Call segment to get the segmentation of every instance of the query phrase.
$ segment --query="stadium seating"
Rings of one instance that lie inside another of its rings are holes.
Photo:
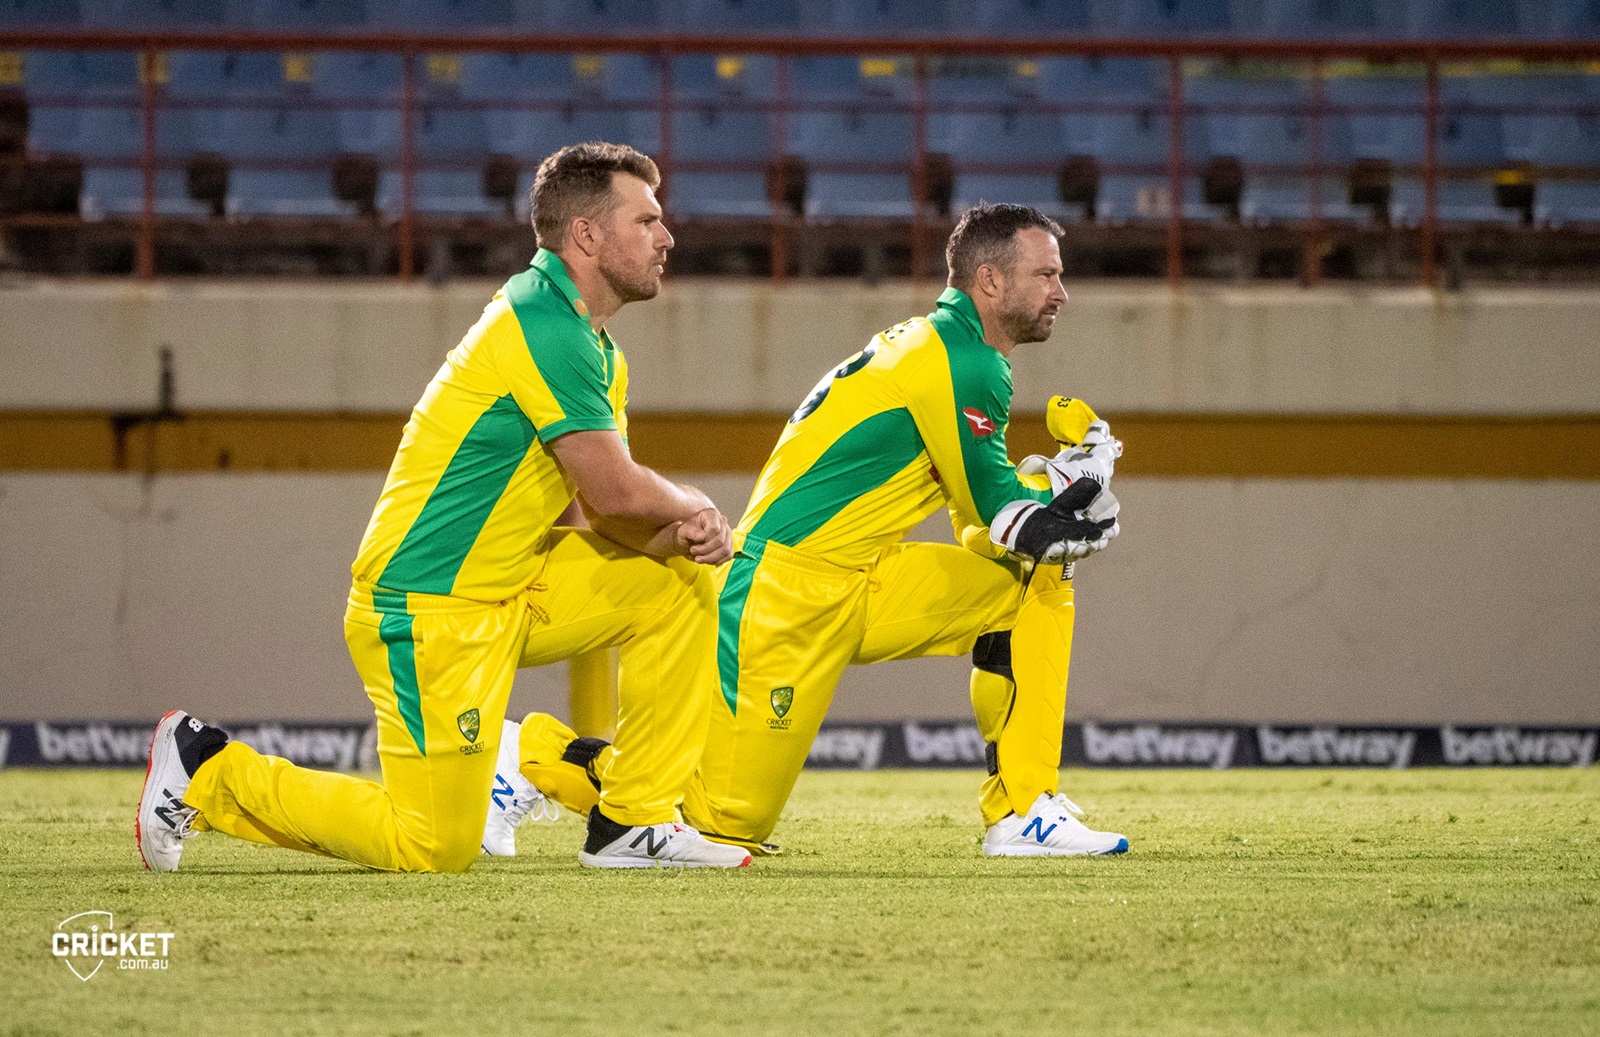
[[[1169,36],[1224,33],[1233,26],[1228,0],[1119,0],[1113,27],[1121,32],[1138,35]]]
[[[806,215],[821,217],[907,217],[912,213],[909,167],[913,141],[912,115],[905,112],[858,109],[841,112],[799,112],[790,117],[790,153],[805,159],[817,169],[810,175]],[[903,166],[906,172],[892,172],[880,169],[853,171],[843,167],[868,163],[881,166]]]
[[[768,164],[790,155],[808,164],[807,216],[824,220],[910,216],[915,105],[927,102],[924,146],[953,160],[953,203],[1000,197],[1026,201],[1067,219],[1078,214],[1058,201],[1057,171],[1068,157],[1092,157],[1101,173],[1097,217],[1110,224],[1166,218],[1170,63],[1145,58],[930,58],[924,92],[908,55],[821,56],[467,53],[416,57],[412,203],[420,213],[478,216],[501,212],[504,202],[483,197],[483,163],[492,155],[516,162],[524,195],[538,160],[561,145],[594,138],[622,140],[664,156],[674,216],[766,216]],[[1600,8],[1590,0],[1248,0],[772,0],[544,0],[9,0],[0,6],[0,28],[44,26],[274,28],[307,30],[649,32],[871,35],[963,33],[1317,37],[1600,37]],[[193,215],[206,209],[185,196],[182,163],[199,151],[220,153],[232,163],[227,210],[238,215],[337,215],[350,208],[333,197],[329,169],[339,154],[371,155],[381,164],[378,208],[395,215],[402,205],[404,63],[396,54],[189,51],[161,55],[149,69],[164,102],[155,120],[158,211]],[[1290,67],[1189,58],[1184,62],[1184,216],[1199,221],[1220,217],[1200,200],[1199,171],[1212,159],[1239,159],[1244,175],[1238,215],[1247,222],[1301,221],[1316,207],[1324,221],[1365,218],[1346,203],[1344,168],[1356,159],[1385,159],[1393,168],[1390,218],[1403,226],[1423,218],[1424,79],[1418,66],[1328,62],[1318,154],[1327,171],[1317,180],[1299,168],[1311,161],[1310,79]],[[1495,174],[1512,166],[1536,181],[1535,222],[1558,227],[1600,219],[1600,164],[1600,79],[1580,66],[1447,63],[1441,71],[1438,214],[1447,222],[1502,223],[1520,216],[1496,203]],[[144,135],[141,64],[130,52],[32,51],[24,56],[21,86],[33,100],[27,144],[33,153],[83,156],[85,213],[138,212]],[[791,105],[782,140],[770,108],[782,82]],[[658,106],[666,87],[676,108],[664,125]]]

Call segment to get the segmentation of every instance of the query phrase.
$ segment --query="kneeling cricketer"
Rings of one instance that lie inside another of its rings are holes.
[[[985,854],[993,856],[1103,855],[1126,852],[1127,838],[1085,826],[1081,810],[1057,789],[1074,609],[1073,566],[1118,535],[1118,505],[1108,486],[1121,446],[1082,401],[1053,399],[1049,424],[1065,448],[1053,458],[1009,463],[1004,437],[1012,393],[1010,354],[1017,345],[1047,340],[1066,297],[1061,281],[1060,227],[1033,208],[983,203],[963,214],[947,245],[949,285],[931,314],[893,326],[826,377],[794,413],[765,467],[734,535],[735,557],[714,576],[718,599],[716,666],[719,680],[705,752],[681,807],[685,822],[708,838],[771,853],[767,841],[794,786],[845,666],[921,656],[972,654],[970,693],[989,763],[980,798]],[[490,852],[515,852],[511,829],[544,794],[581,813],[594,803],[593,774],[603,772],[611,748],[600,739],[579,738],[553,717],[532,715],[510,745],[521,753],[501,759],[484,842]],[[949,511],[960,546],[903,541],[905,535],[942,504]]]

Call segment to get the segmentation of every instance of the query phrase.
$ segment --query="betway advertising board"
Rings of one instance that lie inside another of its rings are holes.
[[[1526,725],[1386,726],[1103,722],[1068,723],[1063,732],[1063,766],[1113,768],[1355,767],[1401,769],[1411,767],[1588,767],[1600,751],[1600,728]],[[825,724],[810,747],[808,766],[821,769],[978,768],[985,766],[985,743],[971,720]],[[0,767],[143,767],[153,722],[23,722],[0,723]],[[299,765],[343,771],[377,770],[374,729],[367,723],[252,722],[222,725],[237,739],[266,754],[283,757]]]

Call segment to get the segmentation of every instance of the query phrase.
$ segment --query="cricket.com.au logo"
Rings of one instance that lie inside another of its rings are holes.
[[[174,934],[169,932],[117,932],[111,911],[86,911],[69,917],[58,924],[52,936],[51,949],[53,956],[63,961],[76,977],[85,982],[94,977],[108,961],[115,961],[114,969],[122,971],[166,970],[169,966],[169,951]]]

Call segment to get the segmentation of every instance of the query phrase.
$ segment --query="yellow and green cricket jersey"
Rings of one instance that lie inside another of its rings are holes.
[[[941,295],[934,313],[904,322],[877,335],[866,348],[825,377],[793,415],[763,470],[737,531],[744,535],[744,553],[759,558],[760,544],[776,542],[845,568],[864,568],[943,503],[948,506],[956,531],[969,546],[999,554],[982,535],[1001,506],[1023,497],[1048,503],[1050,490],[1021,480],[1008,458],[1004,439],[1012,390],[1010,361],[983,341],[981,321],[969,296],[950,288]]]
[[[557,255],[540,249],[528,270],[511,278],[491,300],[478,321],[450,353],[412,412],[352,570],[357,590],[370,593],[378,611],[405,611],[407,594],[443,595],[484,602],[500,602],[527,588],[543,567],[546,535],[576,494],[574,485],[556,462],[549,445],[565,432],[614,429],[625,435],[627,378],[624,358],[606,333],[590,327],[587,308]]]

